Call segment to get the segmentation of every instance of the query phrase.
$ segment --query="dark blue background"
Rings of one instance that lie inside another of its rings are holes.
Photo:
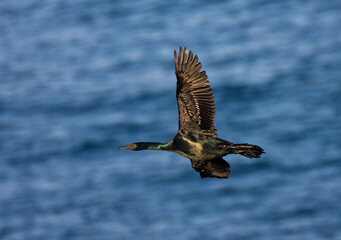
[[[341,44],[341,5],[339,0],[285,1],[156,1],[24,0],[3,0],[0,5],[0,240],[39,239],[229,239],[336,239],[341,239]],[[189,160],[173,153],[149,151],[135,152],[116,150],[115,146],[137,141],[168,141],[177,133],[176,80],[174,74],[173,51],[181,45],[193,50],[199,57],[208,75],[215,96],[217,111],[215,124],[220,137],[235,142],[246,142],[261,145],[267,153],[262,159],[248,159],[241,156],[226,156],[232,167],[229,180],[209,179],[202,180],[191,167]]]

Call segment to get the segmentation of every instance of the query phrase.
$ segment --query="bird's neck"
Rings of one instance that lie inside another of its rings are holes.
[[[168,151],[170,147],[170,143],[169,142],[167,143],[150,142],[149,142],[143,142],[138,144],[141,146],[139,146],[140,150],[163,150]]]

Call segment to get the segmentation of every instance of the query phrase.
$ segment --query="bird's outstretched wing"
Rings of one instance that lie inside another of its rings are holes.
[[[204,161],[191,160],[192,166],[197,172],[199,172],[201,177],[204,178],[210,177],[221,178],[228,178],[229,176],[230,171],[230,167],[229,163],[225,161],[221,156],[217,158]]]
[[[211,88],[210,88],[208,79],[205,71],[200,72],[201,68],[201,64],[196,54],[193,59],[193,53],[191,50],[188,55],[188,51],[185,47],[184,50],[180,46],[178,57],[176,51],[174,51],[175,72],[177,79],[177,88],[176,95],[178,104],[179,118],[179,132],[180,134],[188,132],[196,132],[213,137],[217,137],[217,131],[214,126],[215,110],[215,103]]]

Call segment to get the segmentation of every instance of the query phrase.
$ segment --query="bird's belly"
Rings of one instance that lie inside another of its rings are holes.
[[[217,153],[215,145],[208,142],[202,141],[197,141],[197,139],[191,138],[184,136],[185,137],[175,139],[174,143],[176,146],[174,153],[175,152],[187,158],[194,160],[203,160],[212,159],[217,157]]]
[[[197,146],[193,148],[180,150],[181,151],[175,151],[179,154],[187,158],[194,160],[204,160],[213,159],[217,157],[221,156],[221,154],[216,154],[218,153],[214,150],[216,149],[209,146],[205,146],[201,145],[200,147],[198,146]]]
[[[181,155],[187,158],[195,160],[199,160],[201,158],[202,152],[202,146],[198,145],[187,144],[183,144],[176,152]]]
[[[184,157],[191,159],[197,159],[200,157],[202,150],[202,146],[200,143],[191,141],[188,139],[181,137],[176,137],[173,139],[173,143],[174,149],[173,151],[179,154]]]

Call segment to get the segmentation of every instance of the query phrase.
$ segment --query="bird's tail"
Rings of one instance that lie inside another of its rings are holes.
[[[231,154],[239,154],[246,157],[251,158],[258,158],[262,155],[261,154],[265,153],[263,149],[260,147],[256,145],[246,144],[232,144],[234,145],[228,147],[231,149]]]

